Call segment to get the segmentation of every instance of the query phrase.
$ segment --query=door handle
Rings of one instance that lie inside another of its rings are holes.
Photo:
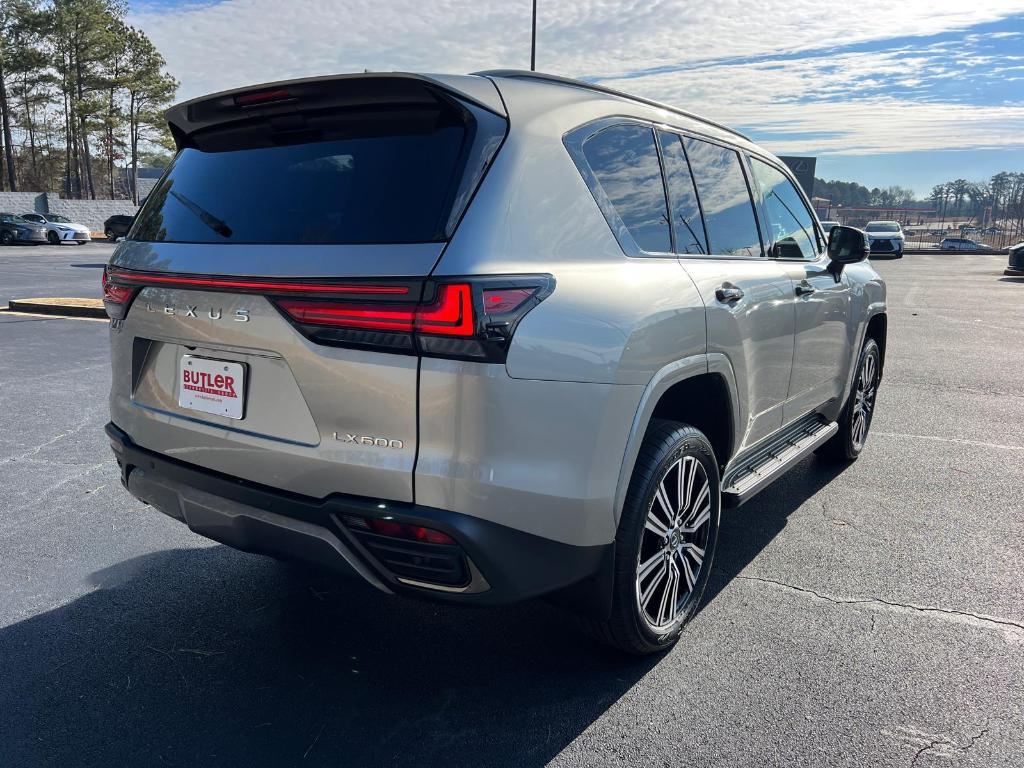
[[[812,294],[816,291],[815,287],[805,280],[797,284],[795,288],[796,294],[799,296]]]
[[[716,289],[715,295],[719,302],[727,303],[740,300],[744,296],[744,292],[738,287],[727,283]]]

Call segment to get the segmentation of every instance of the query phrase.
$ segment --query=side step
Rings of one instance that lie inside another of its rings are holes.
[[[765,487],[780,477],[794,465],[838,432],[838,423],[825,421],[820,417],[812,416],[798,422],[794,427],[762,449],[756,451],[746,459],[741,459],[741,464],[727,473],[723,483],[722,504],[726,507],[736,507],[746,502]]]

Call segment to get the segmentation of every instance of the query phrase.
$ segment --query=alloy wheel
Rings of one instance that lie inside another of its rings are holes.
[[[694,456],[682,456],[670,465],[660,479],[648,510],[639,548],[635,584],[636,599],[640,614],[652,631],[663,632],[675,624],[691,596],[704,563],[712,512],[711,488],[704,466]]]
[[[860,451],[863,447],[866,440],[874,408],[878,381],[878,371],[877,358],[875,354],[870,353],[864,356],[858,378],[853,407],[851,437],[855,450]]]

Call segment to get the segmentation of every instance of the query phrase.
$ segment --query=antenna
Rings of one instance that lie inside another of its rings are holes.
[[[531,56],[530,71],[536,71],[536,43],[537,21],[537,0],[533,0],[532,7],[532,25],[531,48]]]

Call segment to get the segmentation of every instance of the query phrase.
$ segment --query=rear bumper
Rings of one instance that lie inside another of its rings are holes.
[[[593,615],[602,615],[609,591],[613,545],[577,547],[460,513],[412,504],[336,494],[322,500],[294,495],[187,464],[136,446],[127,434],[110,422],[105,428],[122,473],[122,483],[135,497],[182,522],[201,535],[240,550],[304,561],[361,579],[385,593],[400,593],[473,604],[507,603],[558,591],[571,595],[574,608]],[[459,546],[445,548],[464,558],[466,583],[455,586],[432,583],[397,573],[370,552],[381,552],[343,522],[351,516],[385,517],[446,532]]]

